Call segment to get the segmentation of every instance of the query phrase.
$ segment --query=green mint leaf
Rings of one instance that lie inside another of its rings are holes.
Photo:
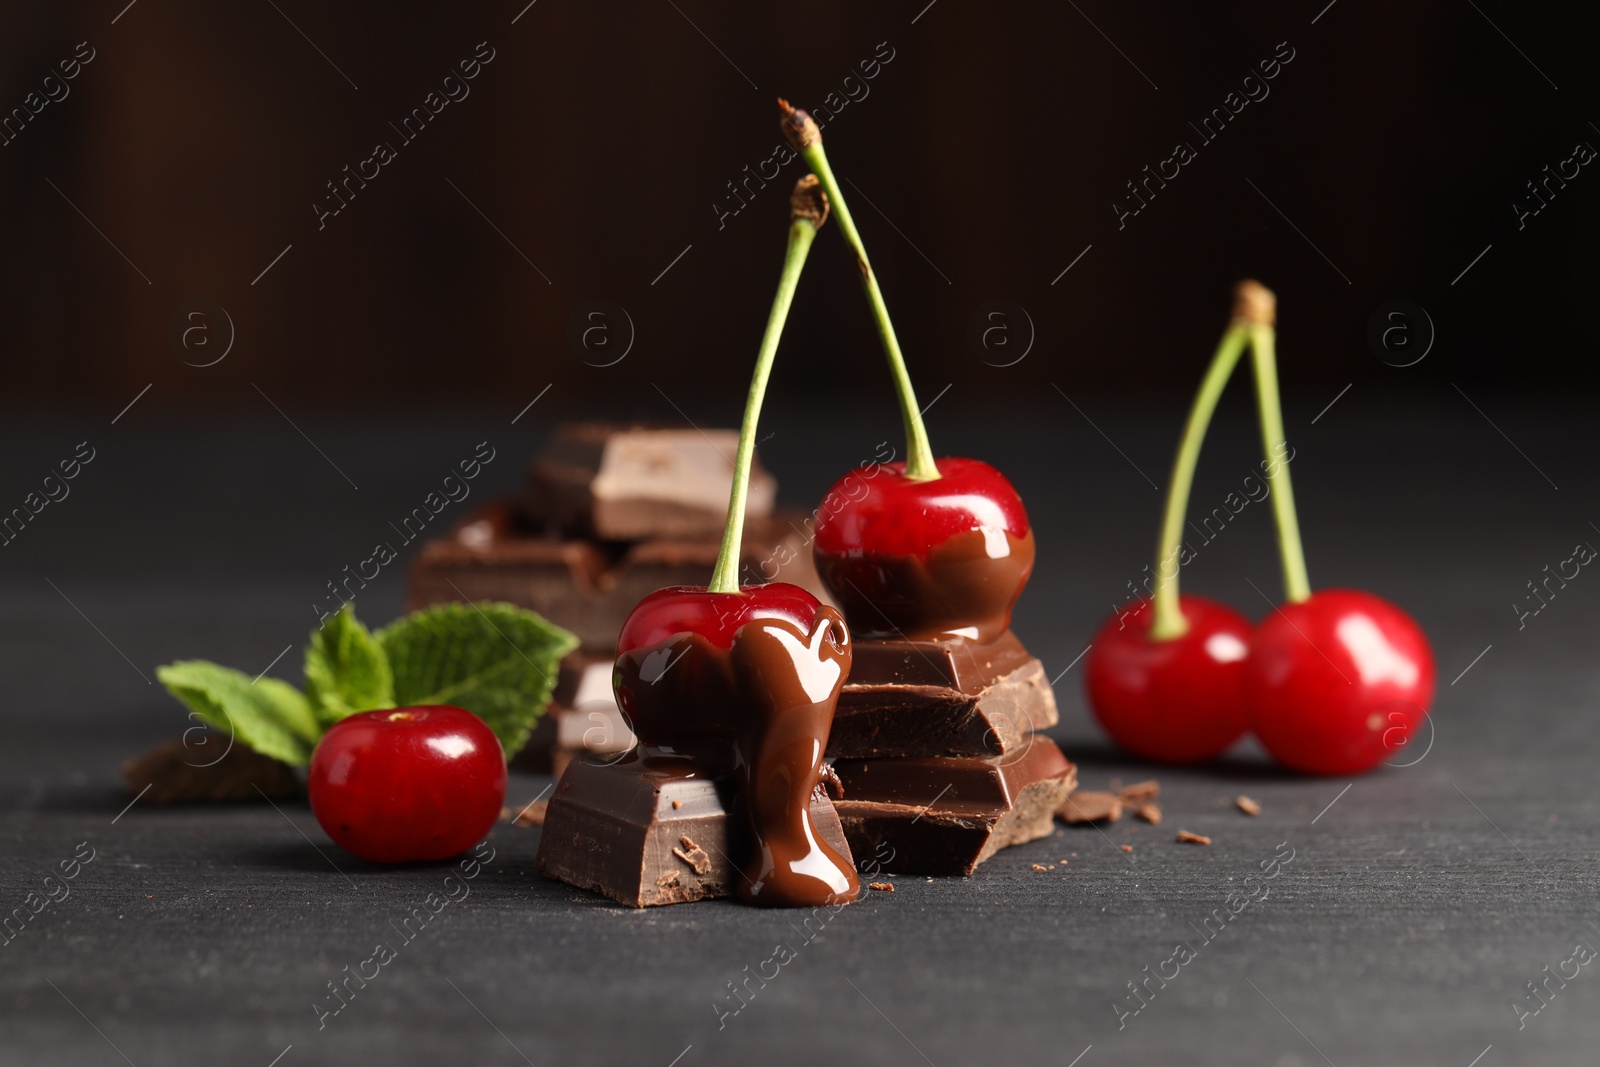
[[[415,612],[378,631],[376,637],[392,666],[396,706],[451,704],[470,710],[483,719],[499,739],[508,759],[520,750],[552,694],[559,661],[579,645],[576,636],[529,611],[505,603],[483,602],[475,604],[442,604]]]
[[[357,620],[351,606],[347,603],[319,629],[313,632],[305,654],[306,693],[317,716],[324,725],[330,725],[358,712],[396,706],[392,673],[387,655],[365,626]]]
[[[262,677],[253,682],[247,674],[203,660],[179,661],[159,668],[158,677],[171,693],[198,715],[205,723],[261,754],[293,765],[305,766],[322,731],[307,699],[296,687],[277,679]]]

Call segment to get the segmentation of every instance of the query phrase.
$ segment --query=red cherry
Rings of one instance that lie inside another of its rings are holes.
[[[924,482],[907,478],[903,461],[851,472],[833,486],[818,512],[813,553],[822,578],[858,635],[923,637],[962,636],[988,641],[1009,628],[1011,611],[1033,568],[1033,536],[1022,501],[1006,477],[979,460],[950,457],[935,461],[942,478]]]
[[[350,716],[329,728],[314,750],[308,773],[309,800],[319,824],[338,844],[374,863],[445,859],[460,854],[481,840],[497,821],[507,791],[506,757],[497,738],[481,719],[462,708],[438,705],[369,711]]]
[[[1217,756],[1240,738],[1246,727],[1242,698],[1245,665],[1251,637],[1251,623],[1233,608],[1205,598],[1181,595],[1178,606],[1190,629],[1180,637],[1158,642],[1149,637],[1153,613],[1150,600],[1107,621],[1093,639],[1084,673],[1089,705],[1100,725],[1119,746],[1140,757],[1171,763],[1197,762]]]
[[[1425,717],[1435,690],[1435,663],[1427,638],[1414,620],[1399,608],[1369,593],[1352,590],[1321,590],[1302,602],[1283,605],[1257,627],[1245,669],[1244,705],[1252,730],[1275,759],[1290,769],[1313,774],[1364,773],[1401,749]]]

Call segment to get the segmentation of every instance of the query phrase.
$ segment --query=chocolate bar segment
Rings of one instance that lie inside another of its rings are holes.
[[[869,758],[889,756],[997,756],[1011,754],[1029,745],[1032,732],[1058,723],[1058,710],[1041,662],[1030,656],[1010,630],[987,645],[963,639],[928,641],[865,639],[855,642],[855,661],[838,702],[827,754],[841,758]]]
[[[1035,735],[1027,747],[996,758],[908,758],[835,761],[834,768],[844,788],[844,798],[835,804],[846,837],[855,853],[883,857],[882,868],[887,872],[932,875],[969,875],[999,849],[1050,835],[1055,813],[1076,783],[1076,770],[1051,739]]]
[[[726,520],[738,434],[734,430],[685,428],[605,423],[571,423],[558,426],[546,447],[530,464],[526,508],[530,518],[551,523],[566,536],[626,541],[662,538],[703,538],[719,536]],[[771,514],[776,488],[775,480],[757,464],[751,472],[746,516],[761,520]]]
[[[728,855],[738,849],[739,826],[730,827],[731,784],[701,776],[687,760],[630,754],[611,764],[580,760],[570,765],[549,801],[536,860],[537,869],[547,877],[598,893],[629,907],[657,906],[731,895],[738,873]],[[811,817],[817,833],[849,862],[853,861],[833,803],[818,789],[812,794]]]
[[[672,585],[706,585],[720,548],[720,535],[696,540],[657,539],[622,545],[550,538],[529,527],[509,502],[490,502],[458,523],[447,536],[425,544],[411,567],[408,589],[408,611],[439,602],[498,600],[533,610],[578,635],[585,651],[614,654],[618,632],[633,607],[648,594]],[[799,526],[780,518],[750,524],[743,539],[742,580],[786,580],[814,591],[820,586]]]

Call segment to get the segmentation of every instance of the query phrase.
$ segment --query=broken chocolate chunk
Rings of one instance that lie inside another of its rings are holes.
[[[1076,770],[1051,739],[1036,736],[1027,748],[1002,757],[918,757],[837,761],[834,765],[846,793],[835,807],[854,852],[889,857],[879,862],[884,871],[894,873],[967,875],[1001,848],[1049,835],[1055,812],[1076,783]]]
[[[204,741],[173,740],[123,764],[121,769],[125,788],[144,803],[162,805],[200,803],[258,802],[262,799],[280,799],[300,793],[299,779],[288,765],[257,753],[244,744],[207,730]]]
[[[924,641],[866,639],[855,641],[855,660],[837,706],[827,754],[840,758],[872,758],[890,756],[1000,756],[1028,746],[1033,731],[1057,724],[1058,714],[1054,696],[1041,663],[1030,655],[1010,631],[986,644],[958,638]]]
[[[669,538],[720,538],[726,515],[739,436],[734,430],[596,423],[569,423],[557,427],[551,440],[530,464],[524,511],[532,519],[548,522],[565,536],[617,541]],[[757,464],[751,472],[746,514],[750,520],[762,520],[770,514],[776,490],[775,480]]]
[[[408,611],[443,602],[502,601],[537,612],[577,635],[586,652],[613,655],[619,630],[636,603],[661,587],[706,584],[720,548],[720,535],[689,539],[658,538],[623,544],[552,538],[526,523],[506,501],[488,503],[462,520],[447,535],[424,544],[411,567],[407,593]],[[816,592],[820,587],[801,525],[782,517],[749,523],[741,546],[741,581],[751,582],[782,580]]]
[[[549,802],[535,865],[544,876],[597,892],[627,906],[640,907],[673,904],[731,895],[738,873],[728,853],[738,851],[744,828],[730,824],[731,783],[704,778],[688,760],[641,756],[634,752],[611,764],[577,761],[564,774]],[[811,817],[818,835],[851,863],[849,848],[832,803],[820,788],[812,794]]]

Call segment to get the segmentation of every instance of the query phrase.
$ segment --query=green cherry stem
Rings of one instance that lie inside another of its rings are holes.
[[[708,590],[715,593],[738,593],[742,534],[745,520],[749,475],[753,460],[757,426],[766,388],[780,339],[806,259],[814,239],[828,215],[828,201],[815,176],[809,174],[798,180],[791,198],[791,218],[786,255],[777,290],[759,350],[745,408],[735,460],[726,527]]]
[[[1268,482],[1272,490],[1273,511],[1276,523],[1286,599],[1291,603],[1302,602],[1312,596],[1289,471],[1289,454],[1283,424],[1275,356],[1275,331],[1271,315],[1251,324],[1250,330],[1252,357]]]
[[[1153,619],[1149,635],[1153,641],[1169,641],[1183,636],[1190,627],[1180,608],[1179,589],[1183,532],[1192,483],[1203,441],[1217,404],[1250,339],[1251,324],[1246,315],[1245,284],[1241,283],[1232,321],[1220,341],[1196,395],[1175,456],[1155,558],[1156,585],[1153,596]]]
[[[856,254],[857,263],[899,399],[907,445],[906,478],[915,481],[930,481],[940,477],[904,358],[880,287],[861,238],[827,158],[819,129],[808,113],[779,99],[784,134],[818,178],[838,220],[839,228]]]

